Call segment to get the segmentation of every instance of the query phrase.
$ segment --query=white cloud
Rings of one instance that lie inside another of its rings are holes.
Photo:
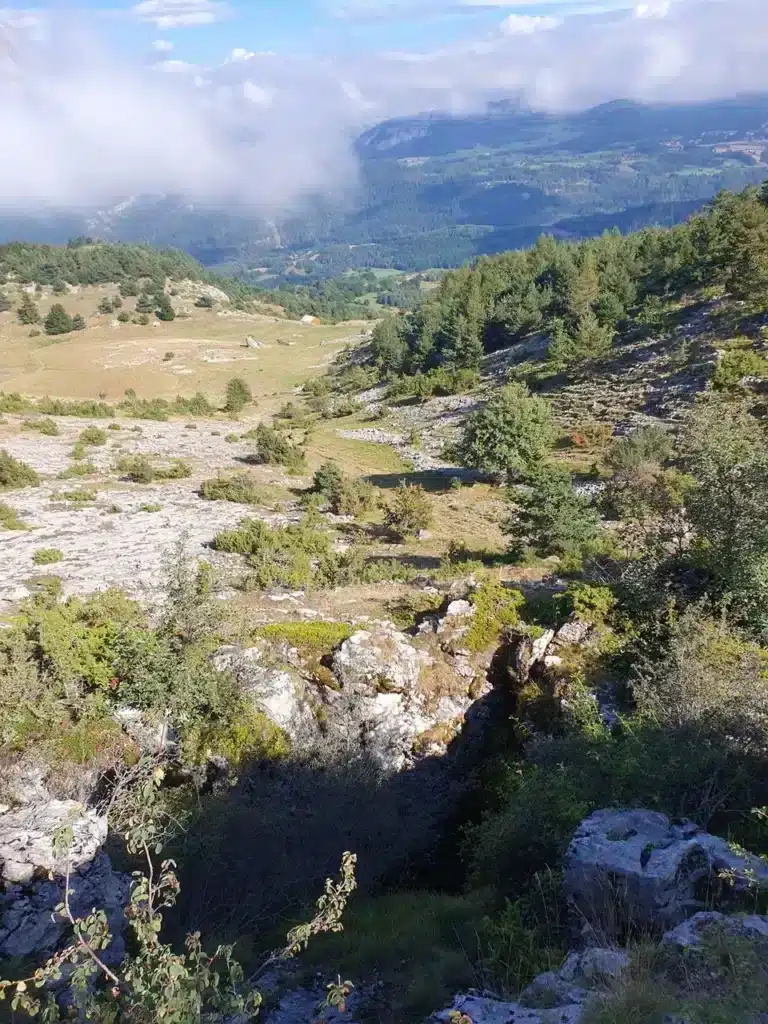
[[[0,136],[14,161],[0,161],[0,206],[17,210],[101,205],[142,193],[171,193],[209,202],[243,201],[268,214],[295,208],[315,189],[340,196],[353,192],[356,169],[352,142],[359,131],[380,120],[433,110],[457,114],[483,110],[488,101],[511,97],[542,110],[574,109],[620,97],[642,101],[686,101],[768,90],[768,5],[765,0],[673,0],[642,0],[657,16],[630,8],[621,13],[560,18],[516,12],[493,34],[442,49],[384,54],[349,52],[336,58],[295,57],[237,49],[218,67],[198,68],[166,58],[155,69],[128,64],[62,18],[42,40],[15,34],[13,61],[0,66]],[[155,17],[169,17],[169,1],[153,7]]]
[[[500,30],[505,35],[529,35],[535,32],[549,30],[557,27],[561,23],[558,19],[548,16],[532,16],[511,14],[501,23]]]
[[[196,66],[182,60],[170,59],[156,63],[154,69],[169,73],[186,73],[195,70]]]
[[[159,39],[152,42],[152,49],[158,53],[167,53],[173,51],[174,47],[174,43],[168,40]]]
[[[142,0],[131,8],[132,15],[141,21],[149,22],[161,29],[209,25],[227,18],[231,15],[231,5],[223,0]]]

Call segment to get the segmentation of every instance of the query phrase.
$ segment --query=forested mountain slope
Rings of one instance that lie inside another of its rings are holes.
[[[384,122],[359,138],[360,180],[343,207],[315,195],[297,212],[267,222],[248,208],[211,209],[170,196],[133,196],[113,208],[56,218],[0,220],[0,237],[62,242],[76,234],[183,248],[206,265],[253,273],[254,279],[272,281],[286,273],[311,278],[336,275],[347,269],[377,267],[411,270],[454,266],[477,255],[532,244],[543,229],[563,238],[585,237],[617,226],[623,231],[677,223],[722,188],[738,189],[766,177],[768,102],[763,95],[692,105],[646,106],[620,101],[575,114],[545,115],[500,105],[481,115],[450,118],[438,115]]]

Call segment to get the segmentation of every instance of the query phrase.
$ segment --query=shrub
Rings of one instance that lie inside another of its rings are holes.
[[[259,424],[255,431],[256,447],[254,457],[257,462],[264,464],[280,464],[290,471],[299,472],[305,465],[304,455],[300,448],[290,443],[286,437],[278,431],[263,424]]]
[[[64,480],[74,478],[79,478],[92,475],[98,472],[97,468],[92,462],[76,461],[66,469],[57,474],[57,478]]]
[[[81,488],[71,491],[64,491],[51,495],[51,500],[70,502],[74,504],[84,504],[96,500],[98,495],[96,490]]]
[[[330,496],[330,504],[331,510],[335,515],[360,517],[369,513],[377,506],[377,491],[373,485],[362,479],[349,479],[345,478]],[[431,522],[431,509],[427,517]]]
[[[140,455],[123,456],[117,463],[117,471],[123,474],[132,482],[142,484],[149,484],[156,480],[169,480],[184,479],[192,476],[192,469],[184,460],[176,459],[163,466],[155,466],[148,457]]]
[[[224,531],[216,535],[214,542],[216,550],[245,555],[255,571],[254,580],[260,588],[282,585],[293,588],[306,587],[315,582],[325,585],[328,573],[338,568],[337,556],[333,553],[330,535],[318,528],[314,519],[308,516],[299,523],[283,527],[271,528],[261,520],[244,519],[235,530]]]
[[[163,294],[157,298],[157,302],[155,310],[155,314],[158,320],[166,322],[174,321],[176,314],[174,308],[168,296]]]
[[[19,518],[15,509],[8,504],[0,502],[0,527],[7,530],[18,531],[28,530],[28,526]]]
[[[215,301],[209,294],[202,294],[197,299],[195,303],[196,307],[204,309],[212,309],[215,305]]]
[[[497,641],[504,628],[517,625],[520,611],[525,602],[523,595],[517,590],[505,587],[497,580],[486,580],[472,595],[471,602],[475,610],[470,628],[463,642],[471,651],[482,651]]]
[[[608,586],[599,586],[580,581],[574,581],[569,584],[566,590],[562,595],[558,595],[558,602],[566,614],[574,613],[578,619],[598,625],[605,623],[610,617],[617,604],[616,596]]]
[[[34,420],[25,420],[22,425],[25,428],[35,430],[44,435],[49,436],[59,436],[59,431],[56,422],[49,418]]]
[[[557,321],[553,328],[548,351],[548,358],[556,367],[564,367],[588,365],[599,361],[607,356],[613,345],[615,333],[612,327],[601,324],[595,314],[591,310],[580,317],[575,329],[571,330],[561,321]]]
[[[276,643],[284,642],[304,653],[323,655],[330,654],[352,635],[354,629],[346,623],[327,621],[296,621],[270,624],[259,628],[258,635]]]
[[[40,486],[40,476],[33,468],[16,459],[5,450],[0,449],[0,491],[5,490],[18,489],[30,486]]]
[[[242,706],[231,720],[207,722],[196,725],[187,733],[183,746],[183,754],[186,762],[194,764],[207,764],[212,756],[225,758],[229,765],[236,768],[246,761],[274,760],[286,756],[290,751],[290,742],[286,734],[265,715],[247,704]]]
[[[537,470],[528,474],[524,485],[511,489],[509,494],[510,514],[502,528],[510,538],[510,553],[515,558],[521,558],[528,546],[540,557],[556,554],[580,553],[588,551],[598,539],[600,530],[600,519],[590,500],[575,491],[571,475],[566,471],[552,467]]]
[[[421,485],[410,485],[403,481],[397,488],[393,497],[387,505],[385,513],[385,522],[388,528],[401,537],[413,536],[426,529],[431,525],[433,515],[431,501]]]
[[[162,510],[162,505],[157,503],[146,503],[141,505],[139,511],[146,513],[154,513],[158,512]]]
[[[63,560],[63,554],[59,549],[51,548],[42,548],[36,550],[32,556],[34,564],[39,565],[53,564]]]
[[[102,315],[110,315],[113,311],[113,307],[112,300],[105,295],[100,301],[97,307],[97,312]]]
[[[238,414],[249,405],[253,402],[253,396],[250,387],[242,378],[233,378],[228,381],[226,388],[226,393],[225,410],[233,414]]]
[[[503,388],[490,399],[485,408],[470,415],[455,451],[459,464],[498,476],[523,473],[537,467],[551,450],[557,434],[551,408],[544,399],[530,394],[527,387],[518,383],[510,383]]]
[[[668,430],[660,426],[639,427],[633,434],[615,439],[605,457],[606,464],[615,473],[630,473],[643,467],[650,463],[661,465],[673,455],[673,439]]]
[[[220,474],[215,478],[204,481],[201,486],[200,493],[205,500],[228,501],[237,503],[264,505],[264,496],[255,479],[246,472],[227,475]]]
[[[329,500],[343,482],[344,478],[344,474],[338,464],[332,460],[326,460],[315,472],[313,478],[313,490],[317,493],[322,495]]]
[[[163,361],[168,362],[172,361],[175,357],[175,353],[172,351],[168,351],[164,354]]]
[[[750,377],[765,378],[768,374],[768,360],[753,350],[737,348],[726,351],[720,360],[713,376],[712,382],[715,389],[723,391],[735,388],[739,385],[743,378]]]
[[[95,426],[89,426],[82,431],[78,439],[79,443],[86,446],[92,446],[96,447],[105,445],[108,440],[108,436],[106,432],[100,428]]]
[[[127,323],[131,322],[131,314],[124,310],[117,314],[116,318],[119,323]]]

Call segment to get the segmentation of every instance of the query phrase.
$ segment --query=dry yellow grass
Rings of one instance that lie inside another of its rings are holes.
[[[43,318],[54,302],[61,302],[72,316],[79,312],[87,322],[87,330],[57,337],[30,337],[31,328],[17,323],[15,311],[21,293],[7,288],[13,309],[0,315],[0,389],[35,396],[49,395],[69,399],[95,399],[104,394],[109,402],[119,401],[130,387],[144,398],[169,398],[201,391],[213,399],[221,398],[228,379],[238,375],[247,380],[262,411],[273,412],[297,386],[310,377],[324,373],[334,356],[346,345],[359,339],[362,327],[360,323],[314,326],[266,316],[196,309],[190,300],[182,302],[191,315],[165,324],[153,318],[148,327],[127,323],[112,327],[116,314],[100,315],[95,312],[102,296],[118,294],[113,286],[83,288],[76,294],[35,297]],[[245,338],[250,335],[265,346],[257,349],[245,348]],[[127,299],[123,308],[132,313],[135,299]],[[164,359],[167,352],[174,352],[173,359]]]

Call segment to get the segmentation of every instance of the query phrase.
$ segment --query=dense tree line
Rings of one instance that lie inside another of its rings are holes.
[[[412,313],[386,321],[376,330],[373,347],[375,360],[385,374],[412,374],[442,366],[477,368],[483,353],[510,346],[533,332],[543,332],[550,338],[549,355],[556,366],[598,361],[609,352],[617,331],[632,323],[654,325],[666,299],[703,286],[722,286],[738,299],[761,304],[768,293],[768,187],[751,187],[739,194],[721,192],[706,209],[673,229],[648,229],[622,237],[616,230],[583,242],[560,242],[544,234],[530,249],[486,257],[445,276],[433,296]]]

